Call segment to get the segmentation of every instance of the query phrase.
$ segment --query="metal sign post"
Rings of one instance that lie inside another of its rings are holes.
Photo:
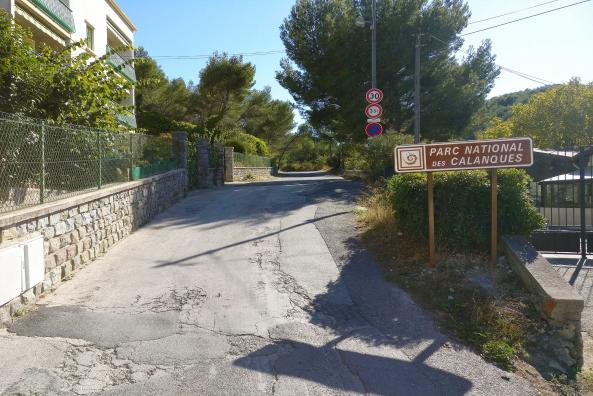
[[[528,167],[533,164],[533,146],[531,138],[512,138],[506,139],[489,140],[405,145],[395,147],[395,169],[397,173],[416,172],[427,172],[428,216],[429,248],[430,266],[436,266],[433,171],[444,171],[480,169],[490,169],[491,195],[490,199],[491,207],[491,244],[491,264],[496,264],[497,258],[498,236],[498,225],[497,218],[498,214],[497,201],[498,188],[497,183],[497,168],[504,168]]]
[[[431,267],[435,267],[437,262],[436,256],[435,235],[434,207],[434,195],[433,180],[433,176],[432,172],[427,172],[427,185],[428,207],[428,222],[429,228],[428,232],[429,240],[429,263]]]
[[[498,240],[497,207],[497,196],[498,190],[497,173],[497,169],[490,169],[491,195],[491,262],[492,266],[496,265],[497,261]]]

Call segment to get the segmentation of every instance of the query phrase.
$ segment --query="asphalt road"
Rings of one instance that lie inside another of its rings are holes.
[[[8,331],[0,332],[0,394],[84,394],[236,394],[326,395],[333,394],[455,395],[467,394],[506,395],[536,394],[525,379],[505,373],[440,333],[430,318],[400,289],[384,281],[373,260],[357,242],[352,212],[360,184],[325,175],[305,174],[252,185],[231,185],[217,190],[197,191],[116,246],[107,255],[79,272],[73,280],[64,283],[55,294],[40,301],[41,307],[18,320]]]

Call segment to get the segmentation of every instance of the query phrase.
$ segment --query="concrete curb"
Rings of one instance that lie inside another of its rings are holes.
[[[537,306],[548,318],[560,321],[571,320],[580,320],[584,305],[584,300],[558,273],[552,266],[524,237],[514,236],[503,236],[502,239],[505,252],[509,260],[509,264],[521,279],[524,284],[535,296]]]

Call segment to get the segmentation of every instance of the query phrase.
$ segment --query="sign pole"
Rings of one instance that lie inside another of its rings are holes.
[[[434,208],[434,199],[433,176],[432,172],[427,172],[427,181],[428,203],[428,215],[429,231],[428,229],[429,237],[429,262],[431,267],[435,267],[436,265],[435,233]]]
[[[497,190],[498,192],[497,183],[497,169],[491,169],[490,173],[491,177],[491,262],[492,266],[496,265],[497,261],[498,238],[497,233],[498,233],[497,216]]]

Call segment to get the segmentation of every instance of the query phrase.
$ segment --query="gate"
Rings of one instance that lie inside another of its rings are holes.
[[[587,252],[593,250],[593,145],[576,149],[554,150],[534,150],[534,165],[527,170],[534,180],[531,186],[531,190],[536,206],[545,218],[546,224],[545,229],[534,232],[532,242],[538,251],[553,253],[564,253],[581,255],[571,283],[575,281],[580,270],[587,260]]]

